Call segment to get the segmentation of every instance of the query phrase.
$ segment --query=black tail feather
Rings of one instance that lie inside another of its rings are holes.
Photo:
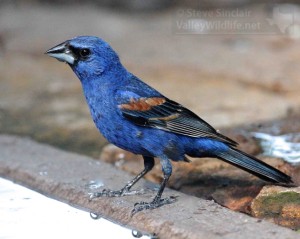
[[[273,167],[263,162],[258,159],[239,150],[238,149],[230,148],[228,151],[224,152],[217,153],[216,157],[242,169],[264,180],[272,182],[288,184],[293,183],[291,177],[287,175]]]

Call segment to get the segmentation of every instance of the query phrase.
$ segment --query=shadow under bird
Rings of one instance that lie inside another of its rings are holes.
[[[143,156],[144,162],[144,170],[125,185],[122,189],[115,191],[106,189],[92,195],[92,197],[111,196],[122,196],[131,194],[130,188],[148,172],[154,167],[154,157],[159,158],[162,167],[163,177],[159,190],[152,201],[136,203],[132,212],[133,214],[146,209],[153,209],[177,200],[173,197],[162,198],[163,191],[172,172],[171,160],[188,162],[186,155],[193,157],[213,157],[218,158],[244,170],[264,180],[276,183],[288,184],[293,182],[289,176],[252,156],[237,149],[237,143],[225,136],[219,133],[210,125],[190,110],[166,97],[142,81],[137,77],[125,69],[121,63],[117,54],[108,43],[97,37],[91,36],[79,36],[64,42],[48,50],[46,54],[68,64],[80,80],[87,103],[94,122],[98,129],[109,142],[123,149]]]

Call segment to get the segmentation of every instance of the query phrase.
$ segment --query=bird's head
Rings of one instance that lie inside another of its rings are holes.
[[[122,67],[118,56],[114,50],[110,47],[108,43],[97,37],[89,36],[79,36],[64,42],[48,50],[45,54],[55,58],[60,61],[65,62],[69,65],[80,79],[83,80],[92,76],[96,75],[100,75],[108,71],[118,71],[117,67]]]

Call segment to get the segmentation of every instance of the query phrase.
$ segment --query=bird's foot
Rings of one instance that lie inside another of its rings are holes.
[[[158,198],[153,198],[155,199],[151,202],[143,202],[135,203],[134,208],[131,213],[131,217],[132,216],[141,211],[150,209],[151,210],[160,207],[164,205],[173,203],[177,201],[177,197],[173,196],[169,196],[171,197],[163,198],[164,199]]]
[[[114,190],[104,189],[100,192],[96,192],[88,194],[90,195],[90,200],[95,199],[93,198],[104,197],[118,197],[132,195],[137,195],[145,193],[143,189],[139,190],[135,190],[131,191],[125,187],[119,190],[113,191]]]

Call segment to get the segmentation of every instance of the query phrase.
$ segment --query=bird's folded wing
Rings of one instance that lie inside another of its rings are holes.
[[[123,116],[128,120],[140,126],[156,128],[174,133],[191,137],[204,137],[213,138],[229,144],[233,146],[237,145],[237,143],[223,135],[217,132],[214,128],[191,111],[181,105],[162,96],[146,97],[142,97],[129,91],[119,92],[117,99],[118,103],[118,107],[121,111]]]

